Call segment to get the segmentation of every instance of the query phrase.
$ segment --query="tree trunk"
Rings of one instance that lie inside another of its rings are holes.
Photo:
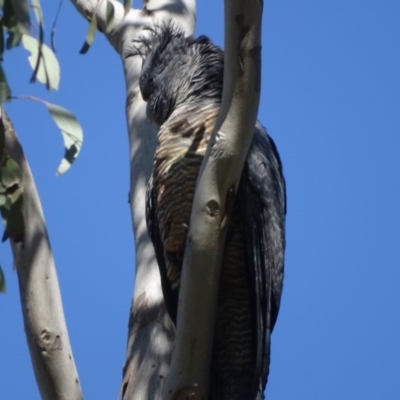
[[[165,309],[162,293],[158,268],[155,258],[154,250],[147,233],[145,218],[145,193],[152,166],[155,147],[157,130],[146,118],[144,101],[141,96],[138,83],[142,62],[140,56],[130,56],[135,48],[134,39],[146,34],[145,28],[171,19],[189,35],[194,33],[195,21],[195,0],[153,0],[143,1],[143,10],[131,9],[124,18],[123,5],[115,0],[109,0],[114,6],[114,27],[106,36],[110,43],[121,56],[125,75],[127,96],[126,107],[129,142],[130,166],[130,202],[136,252],[136,273],[133,298],[129,318],[127,351],[121,388],[123,398],[127,400],[161,400],[164,379],[168,373],[174,336],[174,330]],[[95,0],[72,0],[77,9],[85,18],[89,18],[95,11],[98,24],[102,31],[106,33],[106,1],[99,3]]]

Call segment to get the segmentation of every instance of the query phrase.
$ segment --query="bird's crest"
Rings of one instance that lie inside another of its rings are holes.
[[[185,34],[171,19],[157,24],[154,26],[145,28],[143,32],[138,38],[133,41],[132,49],[126,54],[125,58],[139,55],[143,61],[149,56],[149,54],[157,48],[158,52],[162,53],[173,38],[185,38]]]

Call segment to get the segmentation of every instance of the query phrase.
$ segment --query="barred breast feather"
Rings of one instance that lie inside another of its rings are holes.
[[[211,400],[262,400],[269,370],[270,338],[278,313],[282,288],[285,239],[284,234],[284,223],[286,210],[285,187],[280,160],[274,144],[262,127],[257,123],[252,144],[244,167],[232,215],[228,227],[220,284],[211,376]],[[165,301],[172,320],[176,323],[179,286],[184,250],[197,178],[206,149],[218,115],[219,105],[207,101],[178,107],[160,128],[152,175],[147,192],[147,221],[150,235],[154,244],[159,265]]]

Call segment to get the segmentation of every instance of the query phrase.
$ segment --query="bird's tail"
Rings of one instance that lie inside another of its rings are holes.
[[[227,378],[222,382],[217,382],[215,375],[211,380],[210,394],[209,399],[212,400],[263,400],[264,396],[261,389],[259,391],[256,395],[252,389],[251,390],[252,377],[245,373],[239,374],[234,374]]]

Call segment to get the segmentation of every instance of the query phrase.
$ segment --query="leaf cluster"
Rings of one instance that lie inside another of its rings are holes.
[[[42,8],[39,0],[0,0],[0,106],[15,99],[30,99],[45,105],[62,135],[65,149],[65,154],[57,171],[58,176],[67,171],[78,156],[83,142],[83,131],[76,117],[67,109],[32,96],[13,97],[3,66],[4,52],[21,45],[29,52],[28,61],[32,69],[31,83],[38,81],[46,86],[49,91],[58,90],[60,81],[60,67],[52,45],[52,49],[44,43],[44,22]],[[20,167],[7,151],[5,136],[6,134],[2,116],[0,116],[0,211],[5,227],[3,241],[9,238],[15,242],[24,242],[25,223],[23,215],[24,186]],[[0,292],[5,292],[5,281],[4,274],[0,268]],[[54,27],[51,35],[53,40]]]

